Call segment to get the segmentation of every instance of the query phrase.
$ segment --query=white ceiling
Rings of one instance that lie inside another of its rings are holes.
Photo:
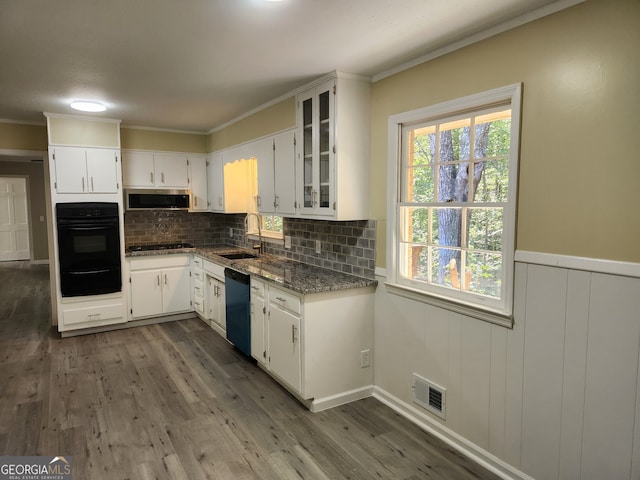
[[[520,16],[529,19],[558,10],[578,1],[530,0],[284,0],[278,3],[261,0],[0,0],[0,118],[24,122],[44,122],[43,112],[74,114],[67,104],[74,99],[96,99],[104,102],[110,109],[101,115],[122,120],[123,125],[201,132],[218,127],[335,69],[373,77]]]

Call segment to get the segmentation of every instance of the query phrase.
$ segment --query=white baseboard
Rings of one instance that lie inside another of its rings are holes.
[[[373,384],[368,386],[359,388],[323,398],[315,399],[312,401],[309,407],[310,411],[315,413],[342,405],[372,396],[374,388]]]
[[[451,430],[418,409],[387,392],[379,387],[373,386],[373,397],[377,399],[424,430],[440,439],[473,461],[505,480],[534,480],[533,478],[515,468]]]

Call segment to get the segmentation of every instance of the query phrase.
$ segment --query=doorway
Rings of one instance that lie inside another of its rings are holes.
[[[23,177],[0,177],[0,261],[30,260],[31,254],[28,199],[27,190],[27,179]]]

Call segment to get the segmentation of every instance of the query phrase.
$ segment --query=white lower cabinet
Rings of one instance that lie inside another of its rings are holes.
[[[250,324],[251,336],[251,355],[263,366],[267,364],[267,335],[266,324],[267,305],[265,299],[265,284],[261,281],[251,277],[250,305],[251,325]]]
[[[59,303],[59,311],[62,313],[59,316],[59,331],[63,332],[71,330],[96,327],[124,323],[127,321],[124,298],[120,293],[107,298],[93,299],[87,297],[79,301],[75,299],[73,301],[63,300],[64,303]]]
[[[129,259],[130,303],[130,318],[134,319],[162,315],[185,312],[192,310],[191,305],[190,255],[177,255],[170,255],[139,257]]]
[[[224,266],[212,262],[196,255],[193,260],[195,265],[201,265],[201,273],[194,274],[194,305],[196,313],[209,325],[222,336],[226,336],[227,327],[224,282]],[[202,298],[200,298],[200,290],[198,286],[200,275],[202,275]],[[199,302],[202,302],[202,311],[199,310]]]
[[[285,382],[297,392],[301,391],[301,364],[300,333],[301,317],[274,303],[269,302],[268,328],[269,348],[268,353],[269,367],[271,371]]]
[[[307,403],[312,410],[317,411],[370,395],[373,382],[372,366],[361,359],[373,357],[373,319],[374,287],[361,288],[301,295],[289,290],[251,277],[251,325],[252,355],[262,367],[294,394]]]

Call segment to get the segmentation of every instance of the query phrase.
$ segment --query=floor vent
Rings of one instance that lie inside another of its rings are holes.
[[[446,389],[435,384],[414,373],[414,382],[413,386],[414,398],[414,402],[445,420],[445,409]]]

